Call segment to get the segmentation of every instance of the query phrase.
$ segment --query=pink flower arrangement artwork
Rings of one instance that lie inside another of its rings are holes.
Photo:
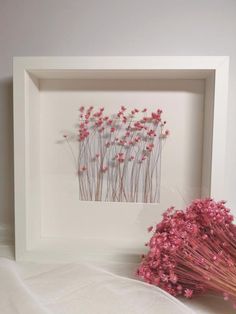
[[[137,275],[146,282],[160,287],[174,296],[182,296],[189,298],[206,293],[210,293],[221,295],[224,299],[232,302],[234,307],[236,307],[236,227],[233,223],[233,217],[226,206],[224,201],[216,202],[212,199],[198,199],[194,201],[184,210],[176,210],[172,207],[167,210],[163,215],[162,221],[157,224],[155,228],[149,226],[148,231],[153,233],[150,240],[147,244],[149,249],[147,254],[145,255],[137,271]]]
[[[89,201],[132,202],[155,203],[159,201],[160,187],[160,164],[162,148],[162,142],[169,136],[169,131],[165,129],[166,122],[162,120],[162,110],[158,109],[154,112],[148,113],[148,108],[128,110],[125,106],[121,106],[118,112],[107,116],[103,107],[98,108],[81,106],[79,109],[79,123],[74,134],[63,134],[65,140],[70,146],[73,156],[76,161],[79,186],[79,194],[80,200]],[[71,141],[75,141],[79,144],[77,153],[74,152],[71,145]]]

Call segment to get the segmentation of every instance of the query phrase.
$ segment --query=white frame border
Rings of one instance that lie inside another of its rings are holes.
[[[118,71],[124,73],[131,70],[146,71],[171,71],[177,75],[181,72],[191,73],[203,71],[206,81],[206,103],[214,104],[205,109],[205,125],[212,130],[204,137],[203,156],[209,160],[203,161],[204,168],[203,172],[202,195],[208,195],[220,200],[225,194],[224,190],[225,168],[225,156],[227,121],[227,105],[228,83],[229,57],[221,56],[155,56],[141,57],[137,56],[121,57],[109,57],[18,57],[14,58],[14,68],[13,72],[14,82],[14,137],[15,201],[15,252],[16,259],[23,259],[28,250],[27,243],[30,236],[27,231],[28,181],[28,149],[27,144],[29,120],[28,118],[26,76],[30,73],[35,73],[40,76],[43,73],[64,72],[70,75],[74,70],[89,71],[103,70]]]

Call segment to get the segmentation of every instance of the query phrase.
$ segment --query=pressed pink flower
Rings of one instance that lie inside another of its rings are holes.
[[[119,163],[123,163],[125,159],[124,154],[125,153],[118,153],[115,158],[116,158],[116,159]]]
[[[127,117],[123,116],[122,121],[122,122],[124,125],[127,121]]]
[[[162,120],[161,119],[160,114],[157,114],[153,112],[151,115],[152,115],[152,119],[158,121]]]
[[[147,112],[147,108],[145,108],[141,111],[143,112]]]
[[[147,231],[148,229],[148,232],[151,232],[153,230],[153,226],[149,226],[151,227],[148,227]]]
[[[155,137],[156,135],[155,131],[153,130],[151,130],[147,132],[147,135],[151,137]]]
[[[80,112],[84,112],[85,107],[83,106],[82,105],[79,109]]]
[[[84,165],[82,166],[81,166],[79,170],[79,174],[80,174],[86,171],[87,169],[88,168]]]
[[[140,136],[136,136],[134,139],[134,143],[135,142],[137,143],[141,141],[141,137]]]
[[[123,114],[123,111],[119,111],[117,115],[117,117],[121,118],[119,117],[123,116],[124,112]]]
[[[110,130],[111,133],[114,133],[116,130],[113,126]]]
[[[108,170],[108,166],[102,166],[101,168],[101,172],[104,173]]]
[[[165,134],[167,137],[170,133],[170,131],[168,130],[167,131],[166,129]]]
[[[154,146],[154,144],[153,143],[149,143],[146,147],[147,151],[151,152],[153,150]]]
[[[97,120],[93,120],[94,122],[94,126],[97,127],[101,126],[103,124],[103,120],[99,118]]]
[[[159,138],[163,138],[164,139],[170,135],[170,131],[168,130],[167,130],[159,136],[161,137]]]
[[[135,129],[138,130],[142,130],[143,128],[142,124],[138,121],[139,122],[135,122],[134,125]]]
[[[82,124],[80,125],[79,134],[79,141],[84,141],[90,134],[90,133],[87,128],[86,128],[84,124]]]
[[[102,112],[100,111],[96,113],[93,115],[93,116],[97,118],[100,118],[102,116]]]

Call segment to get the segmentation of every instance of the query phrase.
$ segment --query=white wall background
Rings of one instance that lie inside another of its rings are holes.
[[[231,56],[230,65],[229,98],[227,148],[226,188],[229,204],[236,214],[236,125],[235,121],[236,111],[236,0],[118,0],[0,0],[0,225],[13,229],[13,203],[14,199],[13,188],[13,144],[12,87],[12,56],[91,55],[227,55]]]

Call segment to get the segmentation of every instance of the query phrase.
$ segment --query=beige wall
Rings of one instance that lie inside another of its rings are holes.
[[[227,154],[226,182],[227,199],[236,212],[236,112],[236,0],[230,0],[137,0],[6,0],[0,0],[0,225],[13,226],[13,166],[12,107],[12,56],[75,55],[227,55],[231,56],[230,73]]]

